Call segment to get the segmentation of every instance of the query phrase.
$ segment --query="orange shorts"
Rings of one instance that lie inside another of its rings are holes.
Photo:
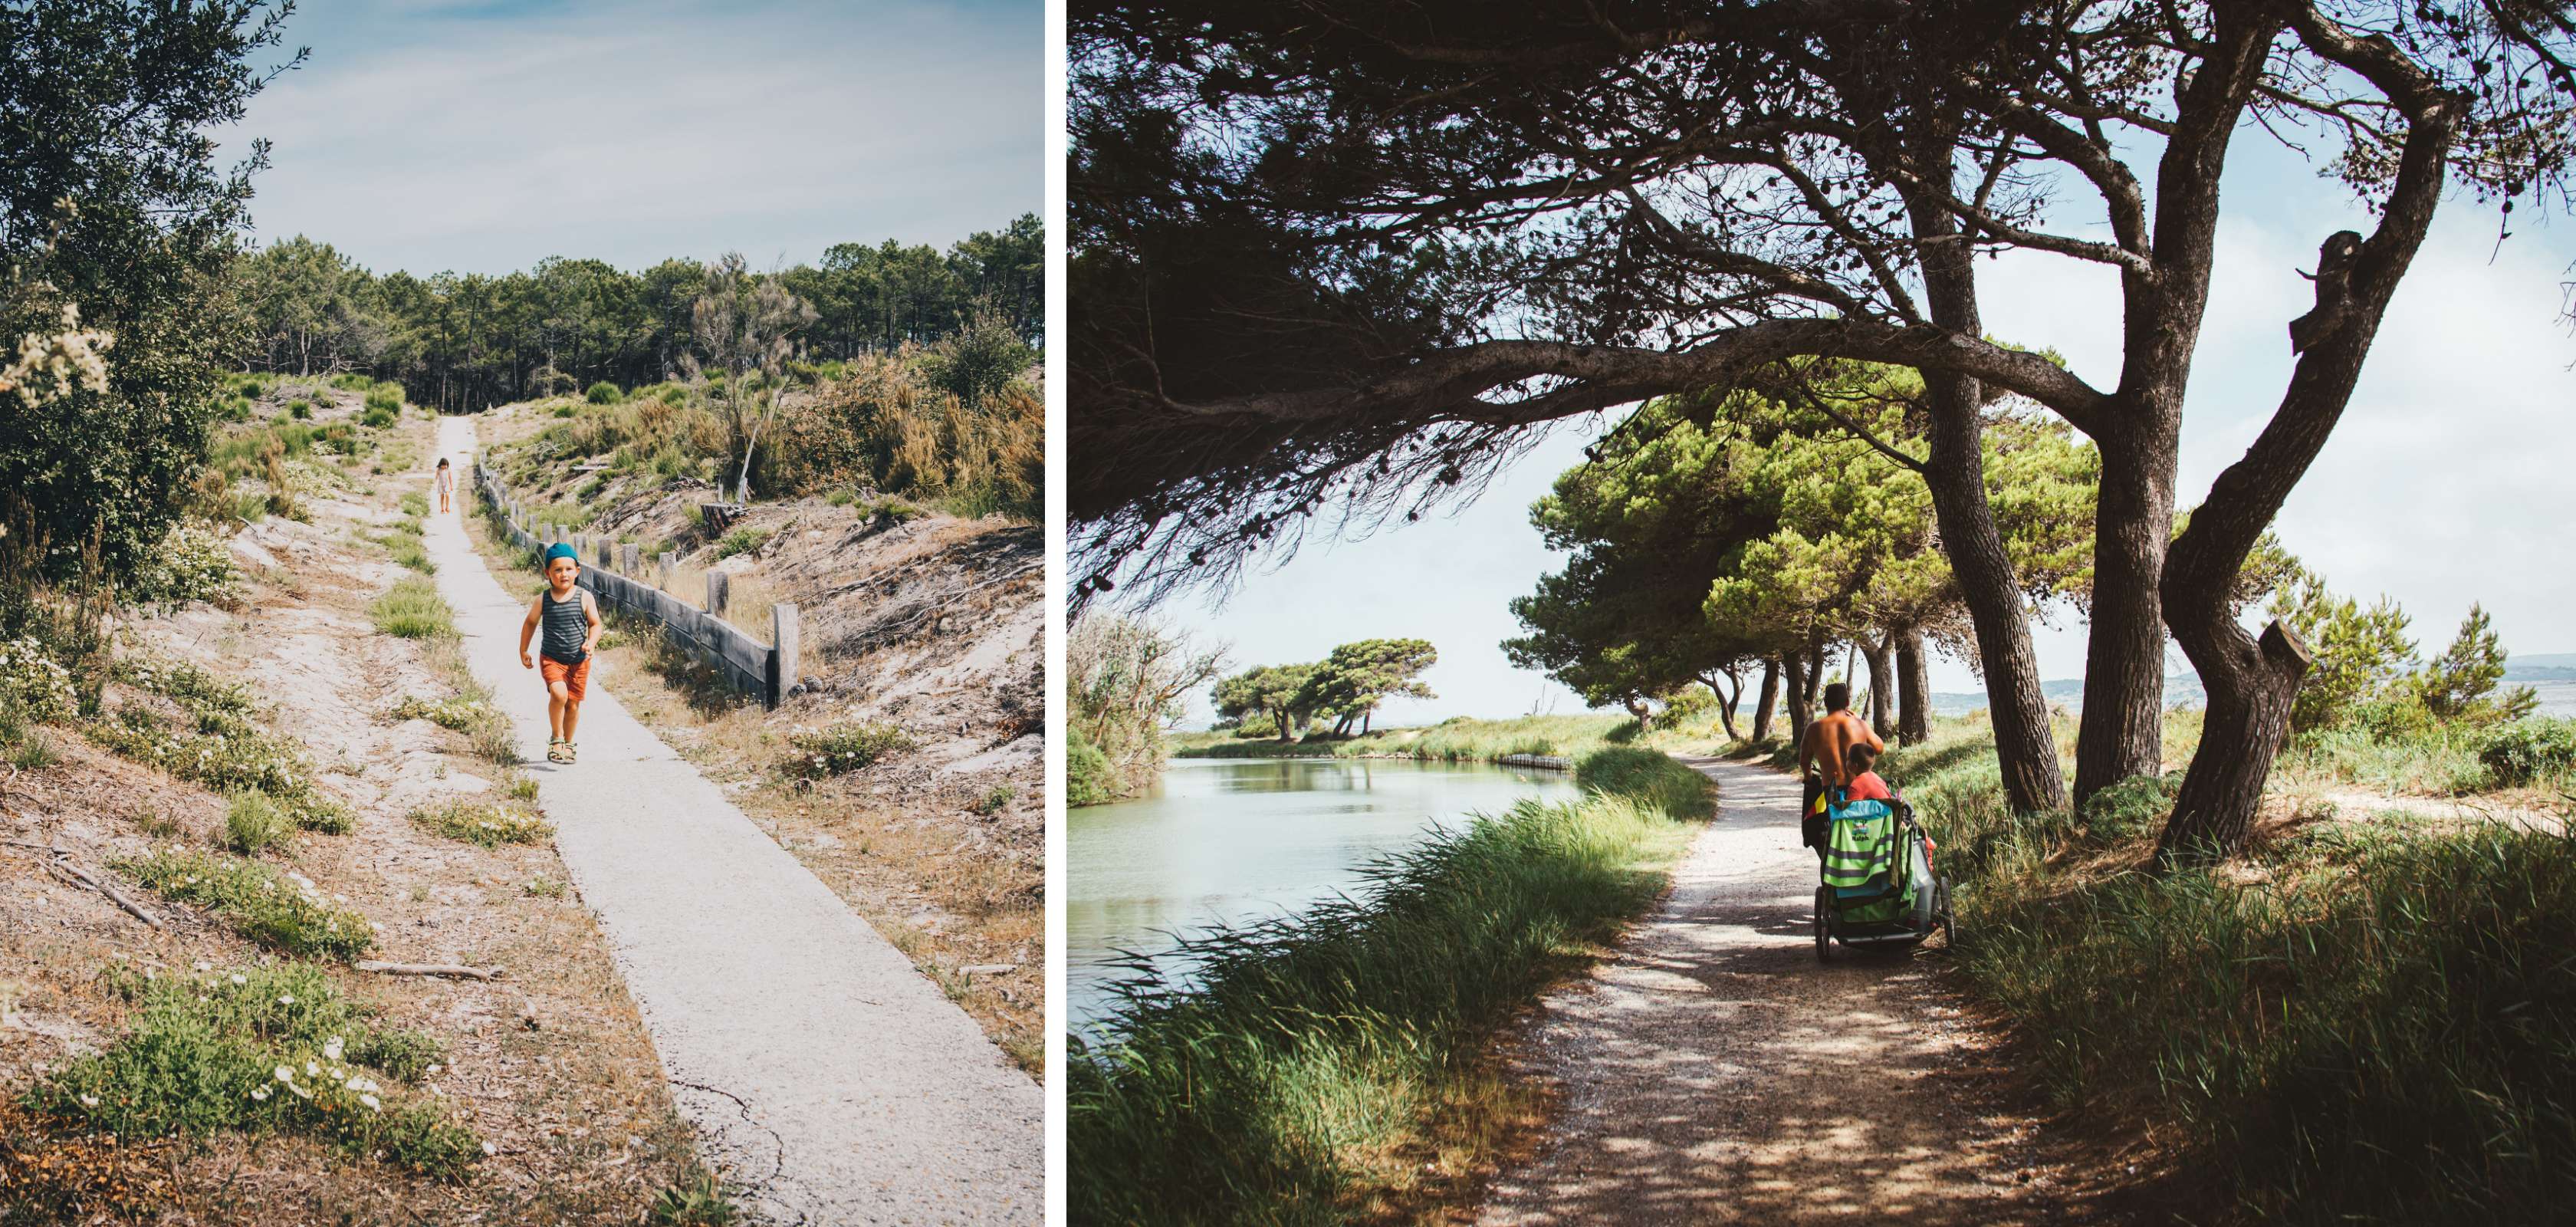
[[[550,657],[540,656],[539,665],[542,678],[550,688],[558,681],[565,685],[569,701],[580,702],[585,698],[587,679],[593,659],[587,656],[578,665],[568,665]]]

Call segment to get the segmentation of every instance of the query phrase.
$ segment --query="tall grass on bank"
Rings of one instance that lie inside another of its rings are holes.
[[[2098,796],[2079,814],[2011,815],[1989,739],[1952,736],[1891,753],[1879,767],[1915,804],[1939,843],[1938,868],[1960,878],[1961,968],[1977,992],[2002,1007],[2028,1042],[2041,1085],[2061,1106],[2122,1119],[2141,1113],[2179,1126],[2192,1168],[2247,1221],[2306,1223],[2546,1222],[2576,1194],[2576,922],[2576,835],[2506,824],[2431,824],[2392,813],[2361,822],[2320,822],[2259,843],[2228,873],[2142,871],[2181,776],[2132,778]]]
[[[1573,968],[1659,893],[1666,869],[1710,804],[1705,779],[1674,762],[1641,752],[1592,769],[1597,791],[1580,802],[1548,806],[1529,801],[1370,866],[1362,895],[1318,905],[1301,915],[1220,931],[1182,945],[1194,984],[1177,988],[1147,973],[1116,988],[1117,1004],[1093,1033],[1071,1039],[1068,1063],[1068,1166],[1073,1219],[1091,1223],[1338,1223],[1375,1196],[1414,1178],[1420,1163],[1403,1157],[1447,1103],[1474,1091],[1485,1039],[1540,989]]]

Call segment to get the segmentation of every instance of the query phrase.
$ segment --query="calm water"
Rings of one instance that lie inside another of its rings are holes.
[[[1283,915],[1361,885],[1355,869],[1382,854],[1414,846],[1437,828],[1461,825],[1475,812],[1499,812],[1522,798],[1567,800],[1579,795],[1567,773],[1384,760],[1175,760],[1154,795],[1134,801],[1076,809],[1069,812],[1066,923],[1069,1018],[1077,1029],[1097,1016],[1105,983],[1129,973],[1103,964],[1123,950],[1154,956],[1171,950],[1175,934],[1192,935],[1214,925]]]

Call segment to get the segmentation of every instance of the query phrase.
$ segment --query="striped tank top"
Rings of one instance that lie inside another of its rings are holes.
[[[588,631],[583,592],[577,587],[571,597],[558,602],[550,588],[541,593],[542,608],[543,656],[568,665],[579,665],[586,656],[583,646]]]

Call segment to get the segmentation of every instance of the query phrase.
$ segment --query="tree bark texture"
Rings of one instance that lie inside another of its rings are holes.
[[[2129,429],[2110,431],[2096,438],[2104,459],[2097,506],[2094,592],[2090,606],[2083,702],[2079,727],[2074,801],[2077,805],[2124,778],[2161,773],[2165,627],[2159,593],[2165,550],[2171,535],[2176,456],[2174,436],[2147,425],[2136,430],[2152,438],[2128,442]]]
[[[1981,442],[1983,386],[1976,378],[1927,369],[1922,372],[1929,401],[1926,477],[1944,550],[1974,626],[2003,779],[2010,804],[2019,811],[2063,809],[2065,794],[2029,631],[2028,611],[1986,493]],[[1956,221],[1937,201],[1919,201],[1909,208],[1917,238],[1926,240],[1921,268],[1931,319],[1955,336],[1983,336],[1973,277],[1973,251],[1959,237]]]
[[[1757,704],[1751,718],[1751,740],[1757,743],[1769,740],[1775,704],[1780,694],[1781,672],[1778,659],[1765,659],[1758,691]]]
[[[2007,798],[2017,811],[2054,810],[2065,806],[2065,792],[2029,632],[2028,613],[1985,495],[1976,389],[1962,381],[1926,375],[1933,392],[1931,458],[1926,474],[1945,548],[1973,621]]]
[[[1896,635],[1896,654],[1898,697],[1898,741],[1908,745],[1920,744],[1930,738],[1928,665],[1922,634],[1918,629],[1909,628]]]
[[[1866,644],[1865,658],[1868,666],[1870,693],[1870,718],[1873,731],[1884,741],[1894,739],[1896,735],[1893,696],[1894,681],[1893,654],[1893,635]]]

